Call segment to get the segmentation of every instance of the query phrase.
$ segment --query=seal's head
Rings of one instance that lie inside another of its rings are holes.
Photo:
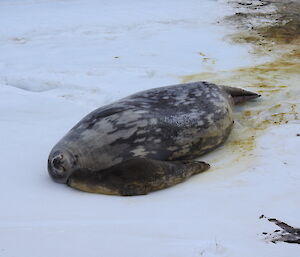
[[[48,159],[48,170],[49,174],[55,182],[62,183],[67,183],[68,177],[72,174],[76,167],[77,161],[77,156],[70,153],[69,151],[65,150],[57,150],[51,152]]]

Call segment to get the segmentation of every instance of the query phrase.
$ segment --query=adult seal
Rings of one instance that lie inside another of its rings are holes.
[[[231,131],[233,124],[232,107],[236,104],[258,97],[258,94],[237,88],[221,86],[205,82],[195,82],[151,89],[137,93],[113,103],[97,109],[89,114],[76,124],[53,148],[48,158],[48,172],[55,182],[63,183],[80,190],[89,192],[116,195],[141,195],[153,191],[165,188],[181,182],[193,175],[205,171],[210,167],[208,163],[192,160],[214,149],[224,143]]]

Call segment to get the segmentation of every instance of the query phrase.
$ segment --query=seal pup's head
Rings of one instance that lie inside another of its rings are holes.
[[[67,180],[77,167],[78,157],[77,155],[73,155],[70,151],[66,150],[55,150],[50,153],[48,160],[48,170],[49,174],[55,182],[62,183],[67,183]]]

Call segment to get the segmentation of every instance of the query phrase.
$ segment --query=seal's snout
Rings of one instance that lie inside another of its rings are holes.
[[[56,156],[54,159],[53,157],[52,163],[53,167],[58,171],[64,170],[65,169],[62,164],[63,164],[63,155],[60,155]]]
[[[48,161],[48,170],[49,174],[53,179],[55,181],[59,183],[66,183],[71,173],[72,168],[70,164],[70,159],[67,153],[59,152],[55,152],[49,156]]]

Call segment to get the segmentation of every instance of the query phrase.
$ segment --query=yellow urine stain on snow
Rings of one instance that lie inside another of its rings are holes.
[[[235,125],[231,135],[222,151],[229,148],[233,156],[227,164],[238,161],[243,157],[252,155],[256,145],[256,138],[260,135],[262,131],[272,126],[276,126],[286,124],[290,122],[299,122],[300,70],[300,1],[281,1],[277,0],[263,1],[263,5],[255,5],[255,1],[245,5],[245,1],[236,1],[232,0],[230,4],[235,4],[238,11],[233,15],[226,18],[226,21],[231,22],[240,30],[231,36],[232,43],[246,43],[251,45],[252,49],[251,53],[255,56],[270,56],[272,60],[258,65],[231,70],[220,71],[216,72],[204,72],[193,74],[189,74],[179,77],[183,83],[195,81],[207,81],[221,85],[240,87],[261,94],[261,98],[255,101],[248,102],[240,106],[236,106],[234,114]]]
[[[231,147],[233,147],[233,151],[237,150],[240,151],[244,152],[246,151],[250,151],[254,149],[256,145],[255,141],[255,137],[253,136],[251,136],[249,137],[237,140],[232,140],[227,144]]]
[[[194,81],[198,81],[202,80],[203,81],[208,80],[212,78],[217,74],[214,72],[202,72],[200,73],[190,74],[181,76],[180,78],[181,78],[182,83],[186,83]]]

